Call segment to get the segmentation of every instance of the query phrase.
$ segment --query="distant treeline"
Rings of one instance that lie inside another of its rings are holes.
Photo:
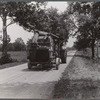
[[[25,51],[26,49],[26,45],[19,44],[13,43],[9,43],[7,47],[7,51]],[[2,51],[2,43],[0,46],[0,51]]]
[[[25,51],[26,50],[26,46],[22,39],[23,38],[18,38],[14,41],[16,42],[10,43],[7,45],[7,51]],[[2,44],[0,44],[0,51],[2,51]]]

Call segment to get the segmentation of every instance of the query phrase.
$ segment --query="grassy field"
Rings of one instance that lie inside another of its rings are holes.
[[[13,52],[8,52],[11,56],[11,58],[15,60],[15,62],[2,65],[0,65],[0,69],[11,67],[22,64],[27,62],[27,56],[26,51],[17,51],[19,52],[11,51]],[[0,52],[0,58],[2,53],[3,52]]]
[[[27,56],[25,51],[21,51],[15,52],[17,51],[10,51],[12,52],[7,52],[11,55],[12,59],[15,59],[19,62],[26,62],[27,60]],[[0,57],[2,53],[3,52],[0,52]]]

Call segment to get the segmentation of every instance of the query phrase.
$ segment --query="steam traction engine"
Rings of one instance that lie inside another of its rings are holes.
[[[33,65],[34,66],[38,66],[36,65],[41,64],[43,66],[48,65],[46,66],[51,67],[55,66],[55,67],[58,71],[58,67],[62,60],[62,63],[66,63],[66,59],[65,50],[64,51],[61,47],[62,42],[63,44],[64,39],[59,37],[59,36],[53,34],[45,33],[47,32],[38,31],[34,34],[36,35],[33,37],[33,42],[31,43],[29,43],[28,52],[28,57],[27,55],[28,63],[28,69],[31,69]]]

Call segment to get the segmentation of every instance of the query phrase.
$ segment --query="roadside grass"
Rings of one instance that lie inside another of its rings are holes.
[[[74,58],[73,57],[70,63],[66,69],[65,70],[63,74],[62,73],[62,77],[55,85],[53,93],[53,97],[56,97],[54,98],[58,97],[62,98],[66,98],[66,95],[69,95],[70,93],[68,88],[70,87],[70,80],[68,76],[68,71],[71,69],[69,69],[72,65],[73,67],[73,62]],[[64,78],[66,75],[66,79]]]
[[[11,58],[15,61],[13,63],[9,63],[1,65],[0,64],[0,69],[2,69],[15,66],[18,65],[23,64],[27,62],[27,56],[26,51],[12,51],[7,53],[11,55]],[[3,52],[0,52],[0,58],[2,53]]]
[[[54,92],[53,97],[58,97],[63,99],[67,98],[65,99],[92,99],[97,98],[99,91],[98,93],[98,89],[100,92],[100,81],[97,82],[92,80],[93,79],[82,79],[78,80],[80,79],[77,80],[63,79],[59,81],[56,86]]]
[[[64,98],[71,99],[85,99],[83,98],[88,99],[92,99],[97,98],[99,97],[100,99],[100,80],[97,78],[100,77],[95,74],[96,72],[97,74],[96,69],[98,72],[98,68],[100,71],[100,67],[97,66],[100,65],[100,62],[96,62],[94,63],[89,57],[89,59],[85,57],[82,53],[82,51],[78,51],[74,56],[69,64],[65,70],[62,74],[62,76],[60,80],[56,83],[54,88],[53,95],[54,98],[59,97],[60,99],[62,98],[66,99]],[[89,70],[89,71],[87,70],[88,68]]]

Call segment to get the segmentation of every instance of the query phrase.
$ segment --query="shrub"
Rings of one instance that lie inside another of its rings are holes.
[[[21,62],[27,62],[27,59],[22,59]]]
[[[1,65],[4,64],[13,62],[13,60],[10,55],[11,54],[9,54],[2,56],[0,59],[0,63]]]

